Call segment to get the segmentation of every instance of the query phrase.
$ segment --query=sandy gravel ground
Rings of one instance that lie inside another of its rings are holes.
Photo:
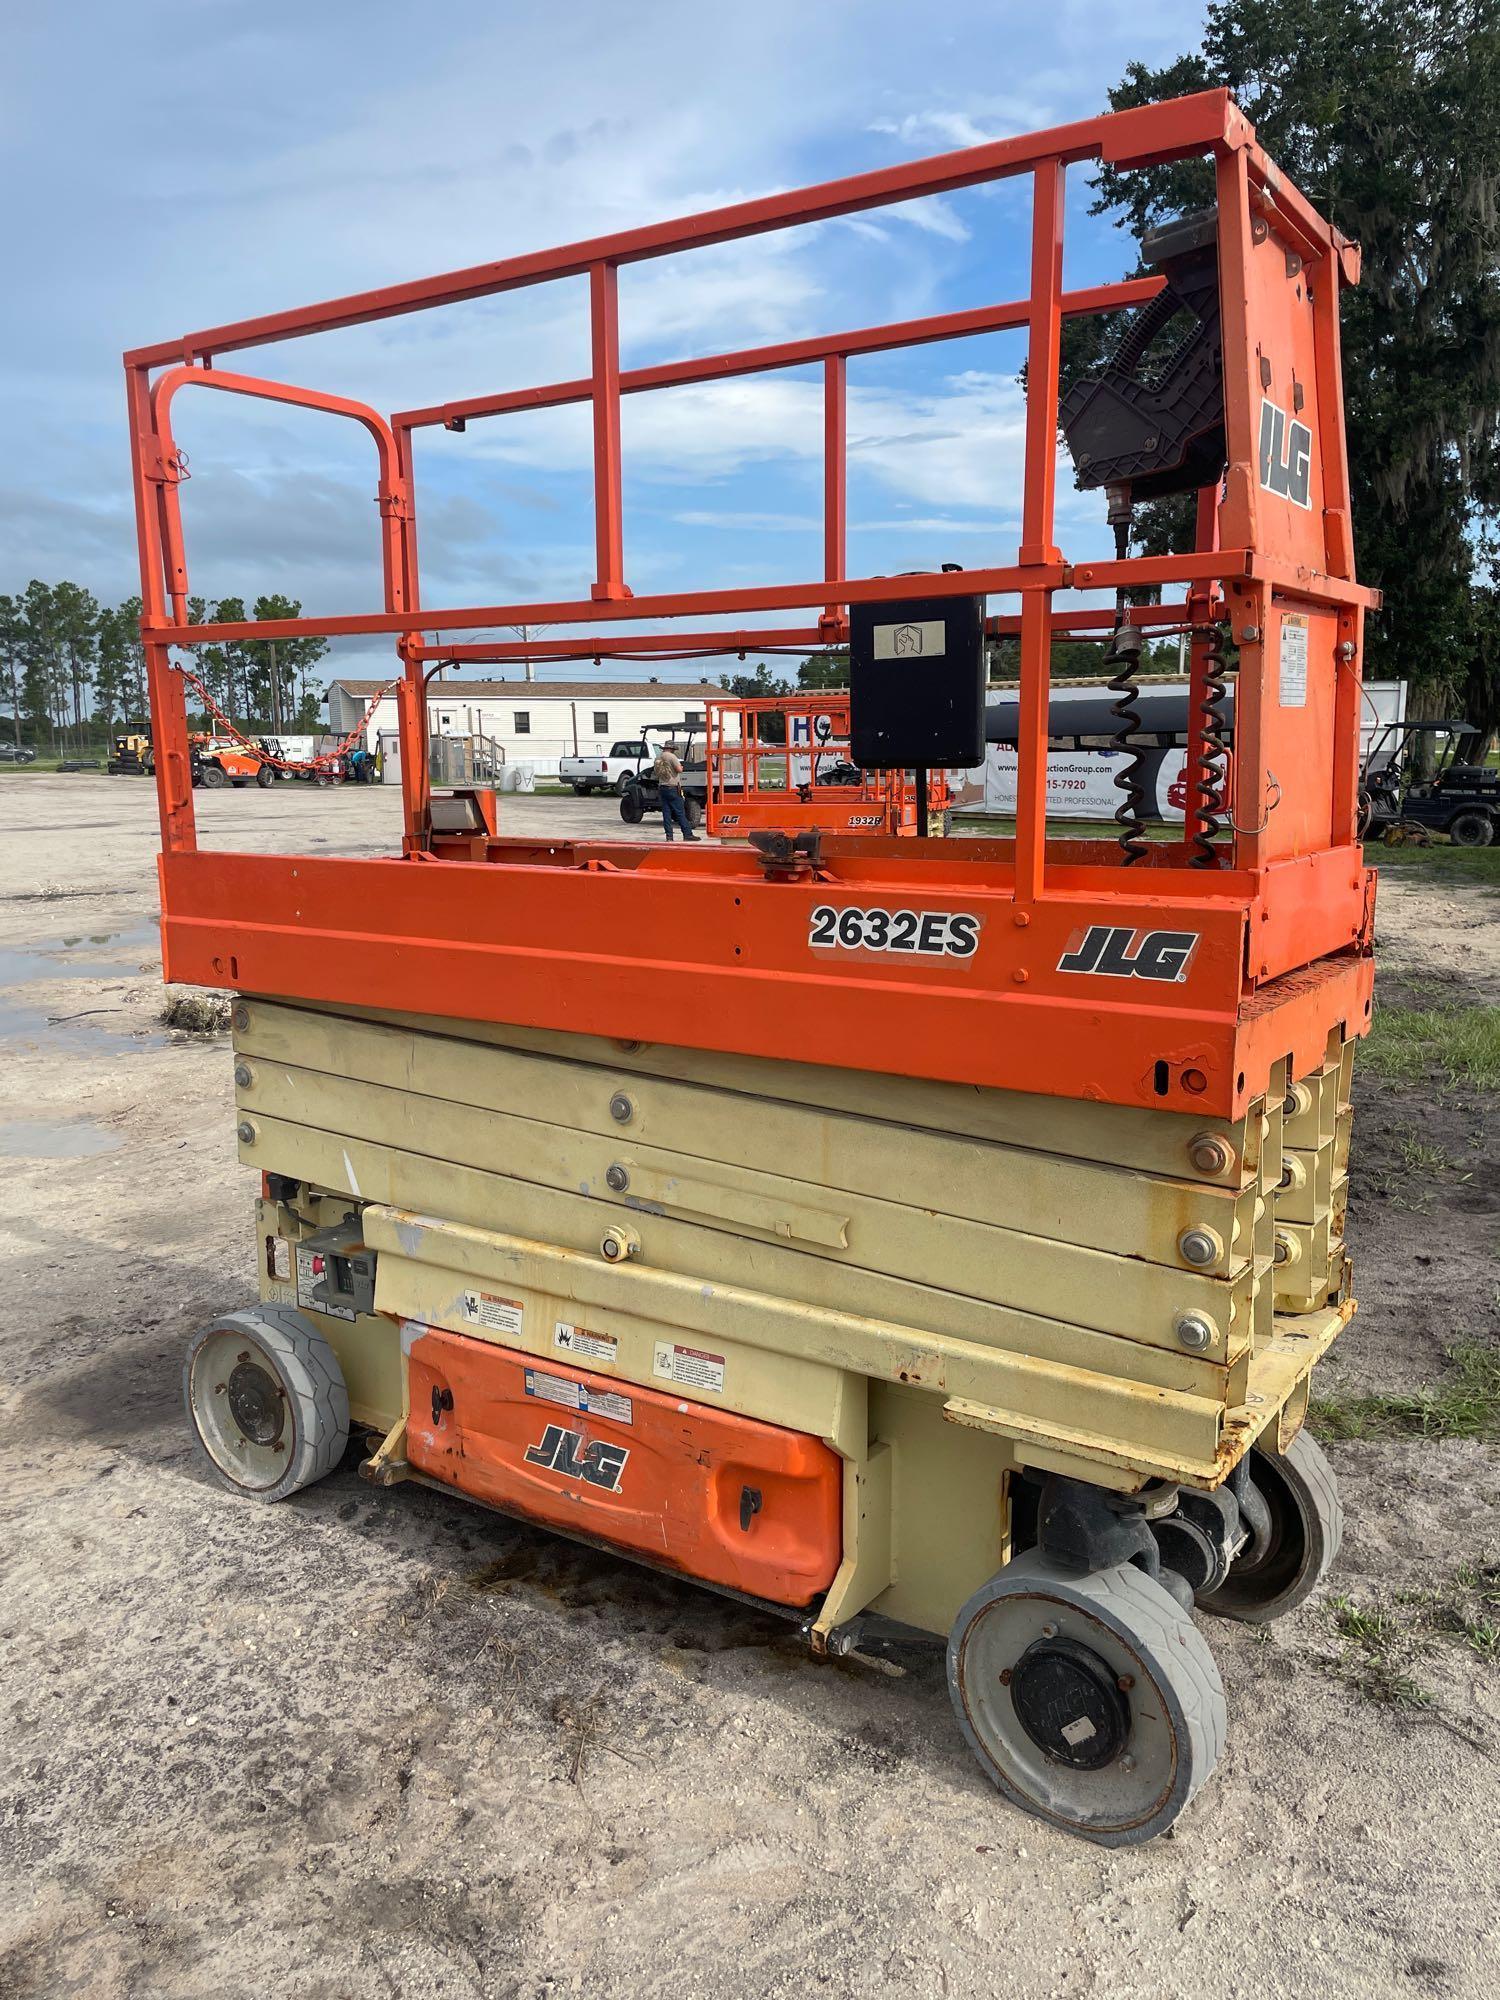
[[[0,1659],[0,1996],[328,1996],[903,1994],[919,1995],[1480,1996],[1496,1991],[1498,1672],[1469,1648],[1440,1640],[1414,1666],[1434,1700],[1409,1718],[1359,1694],[1325,1594],[1266,1635],[1208,1621],[1227,1687],[1231,1739],[1217,1778],[1166,1841],[1111,1856],[1007,1810],[980,1778],[953,1725],[937,1655],[913,1650],[898,1673],[811,1663],[778,1623],[416,1488],[374,1493],[346,1466],[286,1506],[265,1510],[212,1487],[190,1451],[179,1406],[179,1351],[203,1315],[252,1298],[247,1175],[233,1160],[227,1043],[173,1038],[157,1026],[153,798],[132,780],[0,777]],[[1431,1380],[1454,1337],[1496,1337],[1493,1214],[1455,1181],[1425,1213],[1392,1205],[1396,1157],[1376,1133],[1358,1179],[1352,1236],[1366,1302],[1335,1363],[1345,1387]],[[1338,1447],[1349,1525],[1337,1587],[1362,1598],[1444,1583],[1462,1562],[1500,1557],[1495,1451],[1475,1444]],[[1500,998],[1499,901],[1478,891],[1395,883],[1381,906],[1393,968]],[[203,799],[205,844],[385,851],[396,816],[388,793],[278,790]],[[617,828],[611,802],[516,801],[511,827]],[[1494,1187],[1494,1104],[1441,1111]],[[1429,1117],[1429,1105],[1366,1092],[1371,1127]]]

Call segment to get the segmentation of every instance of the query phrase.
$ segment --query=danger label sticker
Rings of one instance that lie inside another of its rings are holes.
[[[559,1377],[542,1370],[528,1369],[524,1371],[526,1395],[550,1401],[581,1413],[607,1418],[628,1425],[633,1423],[633,1400],[628,1396]]]
[[[580,1355],[586,1358],[616,1362],[619,1342],[616,1337],[594,1331],[573,1323],[560,1320],[554,1326],[553,1344],[555,1349]]]
[[[653,1375],[682,1385],[722,1393],[725,1379],[725,1357],[691,1347],[659,1341],[654,1346]]]
[[[1307,618],[1295,615],[1283,615],[1281,619],[1279,655],[1279,703],[1280,707],[1301,708],[1306,706],[1308,682],[1309,630]]]
[[[468,1291],[461,1296],[462,1317],[468,1322],[511,1337],[519,1337],[523,1330],[523,1308],[520,1301],[476,1291]]]

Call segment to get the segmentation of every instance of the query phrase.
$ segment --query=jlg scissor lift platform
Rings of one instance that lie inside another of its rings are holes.
[[[922,831],[941,831],[953,797],[944,772],[932,772],[924,784],[903,769],[864,770],[851,762],[849,691],[832,690],[817,694],[706,700],[707,830],[724,839],[744,839],[769,833],[917,834],[920,804],[928,816]]]
[[[1335,1553],[1340,1511],[1326,1464],[1301,1429],[1310,1371],[1353,1311],[1343,1244],[1351,1050],[1370,1017],[1372,883],[1355,836],[1362,613],[1374,598],[1354,582],[1340,388],[1339,297],[1358,256],[1284,179],[1224,92],[1212,92],[167,341],[126,356],[160,803],[165,976],[232,989],[240,1156],[263,1175],[256,1225],[263,1304],[216,1320],[190,1346],[184,1388],[203,1451],[231,1488],[277,1500],[333,1468],[357,1427],[372,1480],[424,1479],[792,1614],[821,1653],[873,1643],[892,1626],[946,1637],[955,1710],[981,1766],[1009,1797],[1055,1823],[1108,1843],[1141,1841],[1170,1824],[1212,1770],[1226,1730],[1221,1682],[1191,1608],[1265,1621],[1301,1601]],[[847,643],[866,607],[967,598],[1019,644],[1022,709],[1015,839],[827,838],[777,858],[747,848],[506,839],[472,796],[431,797],[423,748],[425,681],[438,664],[505,651],[463,633],[525,625],[531,659]],[[633,262],[1020,174],[1031,181],[1030,292],[1023,299],[697,359],[621,369],[616,281]],[[198,851],[178,648],[310,633],[391,635],[401,664],[403,851],[384,861]],[[620,397],[813,361],[826,385],[824,574],[799,583],[632,597],[621,527]],[[319,620],[189,625],[175,406],[184,389],[263,397],[355,419],[375,442],[384,606]],[[849,357],[1010,327],[1028,335],[1021,543],[967,573],[863,578],[845,563],[845,374]],[[580,401],[593,409],[598,575],[577,599],[451,609],[419,600],[412,449],[421,430]],[[235,351],[575,275],[590,288],[591,373],[397,414],[229,370]],[[1139,841],[1126,788],[1122,842],[1045,838],[1049,643],[1060,632],[1099,637],[1129,724],[1131,646],[1184,624],[1192,628],[1195,800],[1180,842]],[[1146,276],[1068,292],[1061,277],[1065,173],[1094,159],[1119,167],[1205,156],[1214,208],[1146,246]],[[1053,527],[1059,416],[1086,483],[1107,486],[1121,557],[1072,562]],[[1059,331],[1071,314],[1132,312],[1112,368],[1059,405]],[[1130,559],[1130,501],[1190,486],[1199,494],[1192,552]],[[1225,820],[1219,701],[1236,670],[1233,819]],[[1119,631],[1108,593],[1157,591]]]

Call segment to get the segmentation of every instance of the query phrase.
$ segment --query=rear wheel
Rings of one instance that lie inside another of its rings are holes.
[[[948,1650],[948,1681],[960,1727],[981,1766],[1007,1799],[1055,1825],[1106,1846],[1138,1845],[1169,1827],[1211,1774],[1223,1749],[1227,1716],[1221,1681],[1208,1648],[1187,1614],[1165,1588],[1128,1562],[1088,1575],[1063,1571],[1032,1549],[1012,1562],[968,1601],[955,1622]]]
[[[704,816],[704,808],[702,802],[692,795],[685,795],[685,807],[689,826],[695,828],[701,824]]]
[[[276,773],[270,765],[262,764],[257,774],[256,781],[257,785],[262,788],[267,788],[275,782]]]
[[[221,766],[206,762],[201,766],[200,781],[205,788],[214,789],[225,787],[229,781]]]
[[[1495,839],[1494,821],[1490,813],[1481,809],[1476,809],[1459,813],[1449,824],[1448,833],[1454,844],[1475,848],[1489,847]]]
[[[267,1304],[217,1317],[190,1341],[183,1369],[184,1399],[199,1447],[221,1483],[262,1502],[277,1501],[325,1476],[341,1460],[349,1435],[348,1395],[338,1362],[327,1339],[305,1315],[287,1306]]]
[[[1344,1513],[1334,1472],[1318,1443],[1303,1430],[1280,1455],[1257,1448],[1252,1449],[1249,1476],[1267,1503],[1271,1521],[1265,1542],[1234,1563],[1220,1588],[1197,1599],[1201,1609],[1243,1622],[1267,1624],[1301,1605],[1327,1574],[1340,1551]]]

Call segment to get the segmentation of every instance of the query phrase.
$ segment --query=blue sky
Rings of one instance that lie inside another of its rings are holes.
[[[12,11],[0,84],[0,169],[9,192],[8,280],[0,297],[0,591],[68,576],[112,600],[137,588],[119,360],[122,349],[215,323],[658,219],[1092,113],[1132,57],[1154,63],[1196,44],[1201,6],[894,4],[894,0],[606,5],[200,0],[126,5],[83,3]],[[1014,297],[1026,289],[1027,184],[1012,183],[627,269],[621,276],[622,353],[626,366]],[[813,370],[625,399],[626,574],[637,592],[799,579],[820,573],[821,404]],[[1012,560],[1018,531],[1021,337],[1002,334],[850,363],[850,566],[858,574]],[[368,441],[351,425],[226,398],[180,402],[179,433],[194,474],[183,495],[194,591],[211,596],[284,590],[315,615],[379,606]],[[425,434],[418,461],[424,602],[434,604],[586,595],[593,559],[587,410],[580,407]],[[584,284],[570,282],[241,355],[234,365],[399,407],[587,372]],[[1131,246],[1088,214],[1086,174],[1070,173],[1066,283],[1119,276]],[[1059,480],[1061,541],[1077,558],[1105,550],[1102,502]],[[337,670],[383,672],[391,656],[373,641],[340,647]]]

